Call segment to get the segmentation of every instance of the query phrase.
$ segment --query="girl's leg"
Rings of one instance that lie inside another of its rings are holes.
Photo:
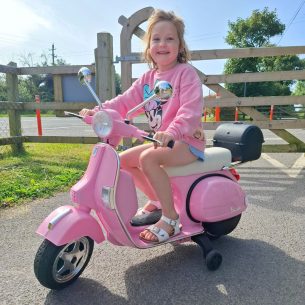
[[[171,219],[176,220],[178,215],[174,207],[170,182],[169,178],[162,166],[172,167],[173,166],[180,166],[188,164],[196,160],[198,158],[191,153],[187,144],[179,142],[176,143],[173,149],[161,148],[154,149],[153,147],[142,151],[139,162],[142,170],[155,192],[162,206],[163,215]],[[156,235],[145,229],[140,235],[144,239],[153,241],[157,241]],[[156,226],[165,230],[170,234],[173,228],[161,220],[155,224]]]
[[[121,168],[129,172],[133,177],[136,185],[150,200],[154,201],[158,200],[154,191],[146,177],[143,173],[140,168],[139,160],[141,153],[154,145],[150,144],[144,144],[129,149],[121,153],[120,154]],[[155,206],[147,207],[149,211],[151,207],[153,209],[156,207]]]

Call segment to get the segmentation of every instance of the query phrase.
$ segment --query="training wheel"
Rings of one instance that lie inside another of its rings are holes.
[[[220,266],[222,262],[222,256],[219,252],[215,250],[211,250],[206,256],[206,263],[207,267],[210,271],[214,271],[218,269]]]

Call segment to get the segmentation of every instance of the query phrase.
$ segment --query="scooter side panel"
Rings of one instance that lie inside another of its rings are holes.
[[[134,227],[131,227],[130,222],[131,219],[135,214],[137,210],[138,204],[137,196],[134,183],[132,178],[130,174],[123,170],[120,170],[119,178],[117,183],[115,197],[115,201],[116,209],[114,210],[110,209],[105,206],[102,208],[98,214],[101,221],[106,230],[107,234],[107,240],[116,245],[134,246],[134,239],[132,234]]]
[[[88,166],[82,178],[72,187],[70,191],[70,195],[72,202],[85,206],[91,209],[96,209],[96,205],[94,193],[94,189],[96,181],[96,178],[100,169],[101,163],[104,157],[105,144],[100,143],[95,145],[92,151]]]
[[[99,211],[103,211],[105,209],[106,205],[102,198],[102,193],[103,187],[114,189],[115,191],[117,180],[119,177],[120,172],[119,171],[119,158],[117,153],[114,149],[107,145],[104,145],[103,157],[98,165],[99,169],[97,173],[94,178],[95,182],[94,188],[92,188],[91,192],[94,193],[95,208],[94,209]]]
[[[104,235],[100,226],[95,218],[91,215],[89,210],[86,211],[76,207],[67,205],[58,208],[45,218],[45,220],[41,223],[36,232],[37,233],[50,241],[54,244],[58,246],[63,245],[74,240],[76,240],[84,236],[88,236],[93,239],[97,243],[102,243],[105,239]]]
[[[227,178],[218,176],[212,176],[204,179],[199,182],[194,189],[191,195],[190,204],[190,211],[193,218],[199,221],[206,222],[212,222],[224,220],[239,215],[246,209],[245,194],[237,182]]]
[[[133,179],[129,173],[121,169],[120,175],[117,186],[116,193],[116,208],[119,216],[125,225],[130,225],[130,221],[132,217],[136,214],[138,206],[138,201],[135,186]]]

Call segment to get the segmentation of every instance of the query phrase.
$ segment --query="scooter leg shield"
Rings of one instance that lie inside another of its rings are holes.
[[[225,176],[219,175],[212,176],[204,176],[198,179],[196,185],[195,183],[190,195],[189,206],[190,215],[194,220],[202,222],[213,222],[228,219],[240,214],[246,209],[245,194],[238,183]]]
[[[90,214],[90,210],[86,210],[76,207],[67,205],[58,208],[51,213],[40,225],[37,230],[36,233],[42,236],[46,239],[50,241],[55,245],[60,246],[72,241],[80,238],[84,236],[87,236],[94,240],[97,243],[102,243],[105,239],[103,232],[99,224],[95,218]]]

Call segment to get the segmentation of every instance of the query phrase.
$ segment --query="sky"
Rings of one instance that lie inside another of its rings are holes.
[[[11,61],[17,62],[21,67],[20,58],[31,53],[35,62],[41,62],[40,55],[43,53],[49,55],[53,43],[55,47],[55,54],[70,64],[77,65],[87,65],[94,62],[94,50],[96,46],[96,34],[100,32],[108,32],[113,36],[114,56],[120,55],[120,34],[122,27],[118,22],[118,18],[122,15],[129,17],[138,10],[150,6],[167,10],[172,10],[178,15],[183,18],[186,26],[185,38],[190,50],[226,49],[231,47],[224,42],[228,29],[228,21],[235,22],[238,18],[247,19],[255,9],[261,10],[268,6],[270,11],[275,10],[280,21],[286,25],[286,29],[282,37],[275,37],[271,42],[281,46],[296,46],[305,45],[305,0],[258,0],[254,1],[240,0],[168,0],[164,1],[154,0],[149,1],[143,0],[139,1],[131,0],[87,0],[0,0],[1,17],[0,22],[0,64],[7,64]],[[210,60],[193,63],[206,74],[222,74],[224,60]],[[134,65],[133,72],[133,77],[138,77],[147,69],[147,65]],[[143,49],[140,40],[135,38],[133,42],[133,51],[139,52]],[[115,63],[116,71],[120,74],[120,65]],[[146,24],[140,26],[145,29]]]

